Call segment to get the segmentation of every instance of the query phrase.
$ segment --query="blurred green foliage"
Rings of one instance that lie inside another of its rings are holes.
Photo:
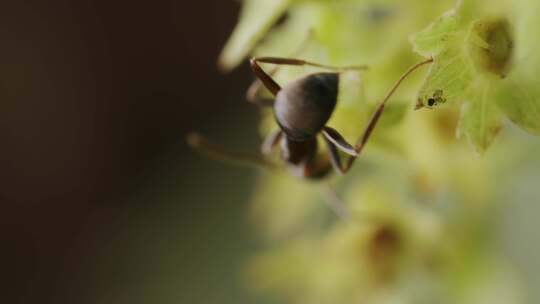
[[[291,56],[309,36],[308,44],[297,57],[332,65],[370,65],[367,71],[345,73],[341,78],[338,105],[329,124],[340,131],[349,142],[355,141],[377,103],[405,70],[425,57],[434,57],[434,63],[427,69],[408,78],[391,100],[361,159],[347,176],[332,179],[352,215],[351,222],[335,220],[323,206],[320,184],[296,180],[285,173],[262,173],[253,197],[252,218],[270,248],[250,261],[246,268],[247,283],[255,290],[270,293],[291,303],[525,303],[525,297],[519,276],[504,255],[499,254],[497,232],[501,215],[513,202],[502,195],[519,176],[513,169],[526,151],[528,137],[513,127],[502,135],[502,141],[485,153],[508,120],[527,132],[540,134],[540,87],[534,72],[540,70],[538,51],[540,24],[540,3],[530,0],[494,1],[350,0],[329,1],[317,0],[245,0],[241,18],[220,59],[221,66],[231,70],[248,55]],[[313,71],[309,68],[281,68],[274,78],[282,84]],[[262,135],[277,127],[270,112],[264,112],[261,130]],[[480,157],[470,149],[469,143],[484,155]],[[283,22],[273,25],[284,15]]]

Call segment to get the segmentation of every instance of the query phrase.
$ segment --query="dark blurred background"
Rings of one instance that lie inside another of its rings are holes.
[[[252,79],[246,66],[226,75],[217,72],[216,58],[237,20],[240,2],[230,0],[184,1],[176,0],[138,1],[72,0],[1,0],[0,7],[0,181],[2,260],[3,279],[0,301],[4,303],[246,303],[248,295],[243,291],[238,274],[244,258],[254,245],[245,218],[245,209],[255,175],[253,171],[210,161],[186,149],[184,137],[188,130],[200,130],[222,142],[243,149],[255,148],[257,138],[256,131],[257,111],[243,101],[243,92]]]

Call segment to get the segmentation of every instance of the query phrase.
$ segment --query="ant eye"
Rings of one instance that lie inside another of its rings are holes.
[[[429,98],[428,101],[428,106],[433,106],[435,103],[435,99],[433,98]]]

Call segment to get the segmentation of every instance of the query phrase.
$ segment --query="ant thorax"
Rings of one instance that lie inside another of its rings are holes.
[[[282,139],[280,143],[280,155],[282,159],[288,163],[295,165],[299,164],[299,163],[308,161],[313,158],[317,151],[317,141],[315,137],[309,139],[304,141],[297,141],[289,139],[285,135]]]
[[[324,177],[330,172],[332,167],[327,157],[319,157],[318,152],[318,143],[316,137],[313,137],[305,141],[295,141],[283,136],[280,142],[280,155],[283,161],[287,163],[290,171],[293,175],[301,178],[318,179]]]
[[[330,118],[335,107],[337,99],[339,79],[339,74],[335,73],[315,73],[304,77],[290,83],[278,92],[274,105],[274,112],[277,122],[281,128],[289,138],[302,141],[315,136],[325,125]]]

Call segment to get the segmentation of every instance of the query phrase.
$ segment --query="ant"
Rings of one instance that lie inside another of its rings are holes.
[[[264,107],[269,106],[273,107],[274,116],[279,128],[266,137],[262,144],[261,149],[263,155],[269,155],[276,146],[280,143],[281,159],[289,165],[293,174],[302,178],[313,179],[323,178],[330,172],[332,167],[340,174],[344,174],[350,169],[367,142],[383,111],[386,103],[406,77],[421,66],[433,62],[432,58],[418,63],[410,68],[401,76],[378,106],[376,110],[372,115],[364,131],[354,146],[348,143],[338,131],[326,125],[334,110],[337,100],[340,71],[365,69],[365,66],[335,67],[312,62],[300,59],[277,57],[258,57],[250,59],[251,69],[260,82],[275,96],[275,100],[259,98],[256,93],[259,85],[257,81],[250,87],[247,93],[248,101]],[[331,70],[336,72],[322,72],[310,74],[290,83],[282,88],[275,82],[271,76],[275,70],[268,74],[260,67],[259,63],[265,63],[278,65],[309,66]],[[192,147],[203,150],[210,154],[228,159],[248,162],[266,166],[271,165],[266,160],[253,156],[229,153],[222,149],[210,143],[196,133],[188,135],[188,142]],[[328,150],[328,157],[317,158],[317,137],[321,133]],[[351,157],[346,162],[342,162],[338,149]]]
[[[409,68],[397,81],[377,107],[366,127],[354,146],[348,143],[338,131],[326,125],[334,111],[337,101],[340,73],[347,70],[365,70],[367,66],[338,67],[325,65],[300,59],[280,57],[256,57],[250,59],[250,66],[257,79],[247,91],[247,98],[249,102],[265,107],[272,106],[275,119],[279,128],[267,136],[264,140],[261,147],[262,154],[268,156],[279,143],[281,159],[288,165],[293,175],[307,179],[320,179],[328,175],[332,168],[342,175],[348,172],[364,147],[384,110],[386,103],[404,80],[413,72],[420,67],[433,62],[432,58],[416,64]],[[273,165],[264,158],[256,156],[231,153],[211,143],[195,132],[188,136],[188,143],[193,147],[215,156],[231,160],[241,161],[267,167]],[[268,73],[261,68],[260,63],[277,65],[308,66],[325,69],[333,72],[321,72],[313,73],[298,79],[282,87],[272,78],[277,68]],[[261,84],[276,98],[272,99],[258,97],[257,92]],[[321,134],[327,149],[327,154],[319,155],[317,138]],[[343,161],[338,151],[342,152],[349,156],[348,160]],[[335,210],[337,204],[332,203]]]

